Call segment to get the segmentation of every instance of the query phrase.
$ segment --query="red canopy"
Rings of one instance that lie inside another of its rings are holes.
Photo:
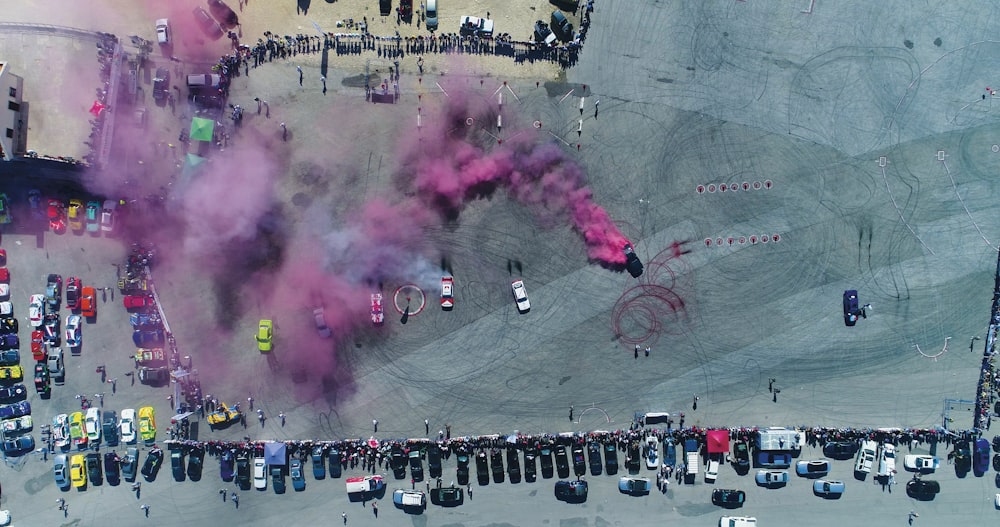
[[[100,115],[101,112],[105,109],[105,105],[95,100],[92,106],[89,111],[96,117]]]
[[[729,453],[729,430],[706,430],[707,451],[709,454],[720,453]]]

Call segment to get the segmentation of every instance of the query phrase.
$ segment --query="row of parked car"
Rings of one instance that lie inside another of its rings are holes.
[[[20,362],[18,330],[19,324],[13,313],[13,307],[10,301],[10,274],[7,266],[7,256],[5,250],[0,249],[0,305],[0,371],[0,401],[10,403],[0,407],[0,434],[2,441],[0,448],[6,456],[17,455],[34,450],[35,442],[31,432],[33,428],[30,404],[26,401],[27,393],[26,387],[19,382],[23,380],[24,375]],[[47,373],[43,364],[40,370],[36,364],[35,378],[37,390],[39,386],[39,375],[44,374],[45,383],[39,393],[47,394]]]
[[[76,233],[81,233],[85,232],[93,236],[98,236],[102,234],[109,236],[115,232],[117,220],[119,202],[115,200],[106,200],[102,202],[96,199],[83,200],[76,198],[70,199],[67,203],[60,199],[51,197],[46,199],[46,209],[42,210],[42,197],[39,190],[31,190],[28,195],[29,205],[33,218],[39,219],[47,218],[50,230],[57,234],[63,234],[69,229]]]
[[[74,448],[79,451],[91,448],[96,450],[101,443],[113,448],[122,444],[135,445],[140,441],[151,448],[147,456],[142,472],[150,480],[154,478],[163,457],[162,452],[155,444],[156,429],[154,408],[149,405],[138,410],[122,409],[119,419],[115,412],[92,407],[86,410],[54,416],[49,432],[53,443],[59,452],[66,452]],[[121,459],[115,451],[105,453],[103,463],[103,477],[101,457],[97,452],[69,454],[60,453],[53,458],[53,471],[56,484],[62,488],[73,487],[86,489],[88,478],[91,485],[101,485],[105,477],[111,485],[117,485],[122,475],[128,481],[134,481],[139,456],[137,447],[128,445],[125,457]]]
[[[59,454],[53,457],[53,469],[55,481],[59,488],[66,489],[71,486],[79,490],[84,490],[89,486],[102,486],[105,480],[112,486],[120,484],[122,479],[128,482],[134,482],[137,476],[137,472],[142,474],[147,481],[155,480],[164,458],[162,450],[154,444],[147,453],[145,460],[140,470],[138,464],[140,455],[137,447],[127,447],[125,457],[120,457],[116,451],[107,452],[102,456],[96,452],[72,454]],[[192,479],[200,478],[200,462],[190,464],[197,473]],[[197,459],[203,459],[203,452]],[[198,454],[191,454],[194,459]]]

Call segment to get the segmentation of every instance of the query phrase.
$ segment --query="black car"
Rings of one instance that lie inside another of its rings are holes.
[[[954,454],[954,463],[956,472],[967,472],[971,469],[972,459],[970,446],[968,441],[963,440],[955,443],[953,454]]]
[[[120,460],[118,454],[115,452],[108,452],[104,454],[104,470],[106,479],[110,485],[114,486],[120,484]]]
[[[444,507],[453,507],[461,505],[464,499],[463,490],[457,487],[439,487],[431,490],[430,498],[432,503]]]
[[[0,334],[17,334],[19,325],[17,318],[4,318],[0,320]]]
[[[557,473],[559,478],[564,479],[569,477],[569,467],[566,449],[563,445],[558,445],[555,449],[555,460]]]
[[[328,453],[329,475],[332,478],[340,478],[342,474],[342,470],[341,455],[338,449],[333,448],[332,447]],[[405,463],[403,466],[403,475],[405,478]]]
[[[424,475],[421,456],[421,451],[417,449],[413,449],[408,454],[411,479],[416,482],[420,482],[424,480]]]
[[[506,454],[507,460],[507,471],[510,482],[515,484],[521,482],[521,474],[520,465],[518,457],[518,450],[513,447],[509,447]]]
[[[457,466],[456,472],[458,485],[465,486],[469,484],[470,475],[469,462],[470,462],[468,453],[464,451],[460,451],[456,456]]]
[[[712,503],[715,505],[727,508],[737,508],[742,506],[745,501],[745,495],[744,491],[735,489],[714,489],[712,495]]]
[[[219,457],[220,467],[220,479],[226,482],[234,481],[235,476],[235,457],[232,451],[226,448]]]
[[[615,444],[611,443],[604,444],[605,466],[605,470],[608,475],[613,475],[617,474],[618,468],[617,448]]]
[[[427,449],[428,470],[431,478],[439,478],[442,474],[441,456],[442,456],[440,447],[433,445]]]
[[[272,466],[271,470],[272,488],[276,494],[284,494],[286,490],[284,471],[280,466]]]
[[[748,473],[751,467],[750,455],[748,445],[742,441],[737,441],[734,445],[734,449],[733,464],[734,468],[740,475],[744,475]]]
[[[103,482],[103,476],[101,466],[101,459],[99,454],[95,452],[86,454],[85,463],[88,479],[91,485],[100,486]]]
[[[858,447],[857,442],[847,441],[826,442],[823,448],[824,456],[840,460],[845,460],[853,458],[857,451]]]
[[[503,483],[505,479],[502,456],[501,452],[497,449],[493,449],[490,456],[490,465],[494,483]]]
[[[940,492],[940,486],[938,482],[931,480],[913,479],[908,482],[906,486],[907,495],[914,499],[922,501],[928,501],[933,500],[936,494]]]
[[[393,446],[390,456],[390,463],[392,467],[394,478],[398,480],[404,479],[406,476],[406,459],[402,451],[398,446]]]
[[[489,485],[489,469],[487,455],[484,451],[480,451],[476,456],[476,463],[477,477],[479,485]]]
[[[243,490],[248,490],[250,487],[251,472],[250,461],[246,454],[239,454],[236,459],[236,481],[238,486]]]
[[[170,73],[168,69],[163,67],[157,68],[153,80],[153,98],[157,101],[162,101],[168,98],[170,87]]]
[[[556,10],[552,12],[550,19],[550,25],[553,31],[562,42],[567,42],[573,39],[573,26],[562,12]]]
[[[380,16],[390,16],[392,9],[392,0],[379,0],[380,12]]]
[[[197,7],[193,10],[193,14],[196,21],[206,35],[214,39],[220,38],[223,34],[223,31],[219,24],[201,7]]]
[[[603,467],[600,452],[601,449],[599,444],[595,442],[590,442],[588,445],[588,456],[591,473],[594,476],[602,475]]]
[[[536,467],[537,449],[530,447],[524,451],[524,477],[525,481],[530,483],[535,482],[537,478],[536,471]]]
[[[539,45],[550,46],[555,43],[555,36],[547,24],[540,20],[536,20],[534,27],[534,42]]]
[[[136,478],[138,461],[138,449],[134,447],[128,447],[126,454],[120,461],[120,466],[122,475],[127,482],[134,482]]]
[[[184,453],[182,449],[179,447],[172,450],[170,456],[173,476],[175,480],[179,482],[184,481],[185,477],[185,466]]]
[[[237,14],[226,4],[221,0],[207,0],[211,13],[221,25],[231,28],[235,27],[239,24]]]
[[[843,294],[843,309],[844,321],[846,326],[854,326],[857,322],[860,311],[859,308],[858,294],[856,290],[846,290]]]
[[[581,503],[586,501],[588,492],[588,485],[586,481],[578,480],[576,481],[558,481],[555,485],[555,496],[557,500],[573,503]]]
[[[195,481],[199,481],[201,478],[203,468],[204,454],[204,450],[197,447],[191,449],[188,456],[187,475],[190,480]]]
[[[553,477],[553,465],[551,448],[547,447],[542,447],[539,452],[539,457],[543,479],[549,479]]]
[[[323,446],[313,446],[311,453],[311,457],[314,479],[319,480],[325,479],[326,475],[326,466],[324,460]]]
[[[624,248],[624,252],[626,256],[626,268],[632,277],[637,278],[643,274],[644,267],[641,261],[634,252],[632,246],[629,244],[625,244]]]
[[[114,411],[108,410],[103,413],[102,433],[103,439],[108,446],[113,447],[117,446],[119,443],[119,429],[117,417]]]
[[[47,367],[45,363],[40,362],[35,364],[34,377],[34,383],[37,394],[47,398],[51,393],[51,378]]]
[[[576,445],[571,450],[573,462],[574,473],[578,477],[586,475],[587,466],[584,454],[584,450],[582,446]]]
[[[10,386],[0,386],[0,401],[7,403],[15,401],[24,400],[27,394],[26,388],[24,384],[15,384]]]
[[[628,448],[626,462],[626,470],[631,474],[635,474],[639,472],[640,468],[640,450],[638,441],[633,441],[629,443]]]

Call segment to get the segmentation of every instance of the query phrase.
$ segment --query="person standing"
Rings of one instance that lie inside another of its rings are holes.
[[[573,422],[574,408],[571,404],[569,411],[569,421]]]
[[[301,67],[296,65],[296,69],[299,75],[299,80],[300,88],[303,84],[303,72]]]
[[[429,420],[427,419],[424,420],[425,428],[425,434],[428,434],[429,436]]]
[[[378,510],[377,501],[373,501],[372,506],[373,513],[376,519],[378,516]]]
[[[343,524],[346,525],[347,523],[347,517],[346,512],[342,512],[342,516]]]

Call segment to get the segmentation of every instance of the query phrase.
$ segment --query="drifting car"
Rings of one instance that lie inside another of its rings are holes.
[[[141,470],[141,474],[145,477],[147,481],[151,481],[155,479],[162,464],[163,456],[162,450],[154,445],[152,449],[148,453],[145,461]]]
[[[87,445],[88,437],[84,422],[84,416],[82,412],[74,412],[69,415],[69,422],[70,436],[74,445],[79,449],[85,449]]]
[[[68,220],[69,228],[75,231],[80,231],[84,229],[83,218],[83,204],[81,200],[73,198],[75,199],[70,199],[68,209]]]
[[[787,471],[775,471],[761,470],[756,473],[755,480],[758,485],[766,487],[771,487],[780,486],[788,483],[789,477]]]
[[[302,462],[298,459],[292,459],[289,463],[289,471],[292,482],[293,488],[297,492],[305,490],[305,480],[302,469]]]
[[[380,325],[384,323],[384,313],[382,303],[383,298],[381,293],[373,293],[370,295],[371,311],[371,320],[374,325]]]
[[[557,500],[576,503],[581,503],[586,501],[588,493],[588,485],[587,481],[577,480],[575,481],[558,481],[555,485],[554,493]]]
[[[72,349],[80,347],[82,343],[81,326],[81,317],[78,315],[68,315],[66,318],[64,333],[65,342],[66,346]]]
[[[255,336],[259,352],[265,353],[270,352],[273,348],[273,324],[271,320],[263,319],[259,321],[258,330]]]
[[[126,310],[131,311],[143,309],[154,306],[155,304],[153,297],[150,295],[138,295],[135,294],[131,295],[126,295],[122,297],[123,305]]]
[[[151,445],[155,440],[156,431],[155,414],[153,407],[147,406],[139,409],[138,414],[138,428],[140,437],[147,445]]]
[[[221,427],[224,427],[232,423],[241,421],[242,416],[241,412],[235,407],[230,407],[224,403],[219,403],[219,404],[216,410],[207,416],[207,420],[211,430]]]
[[[825,475],[830,471],[831,465],[829,461],[825,460],[816,460],[808,461],[804,460],[796,462],[796,474],[803,477],[819,477]]]
[[[859,309],[858,294],[856,290],[846,290],[843,294],[843,309],[844,321],[846,326],[854,326],[857,322],[860,310]]]
[[[53,459],[53,474],[56,485],[61,489],[65,489],[70,486],[68,461],[67,456],[63,454],[58,454]]]
[[[97,407],[92,407],[87,410],[85,420],[85,429],[89,440],[92,444],[100,441],[101,434],[100,411]]]
[[[934,472],[939,466],[939,460],[936,456],[922,455],[906,455],[904,458],[904,468],[909,471],[928,473]]]
[[[649,494],[651,487],[651,483],[648,478],[630,477],[623,477],[619,479],[618,487],[620,492],[634,496]]]
[[[453,308],[455,303],[454,296],[454,278],[451,276],[444,276],[441,280],[441,298],[440,300],[442,309],[449,310]]]
[[[217,39],[223,35],[223,31],[220,25],[201,7],[196,7],[193,11],[194,18],[205,34],[210,38]]]
[[[100,225],[99,220],[100,203],[96,201],[88,201],[86,205],[85,214],[85,222],[86,224],[85,229],[89,234],[94,235],[99,234]]]
[[[332,332],[325,320],[325,309],[322,307],[318,307],[313,310],[313,316],[318,335],[322,338],[332,338]]]
[[[155,26],[157,38],[157,42],[161,45],[169,44],[169,33],[170,35],[168,19],[159,19],[155,21]]]
[[[208,0],[208,4],[213,16],[218,20],[220,24],[230,28],[235,27],[238,23],[238,16],[232,9],[221,0]]]
[[[21,401],[16,403],[0,406],[0,419],[3,419],[22,416],[31,414],[31,407],[29,402],[25,401]]]
[[[79,310],[81,281],[79,277],[71,277],[67,279],[66,286],[66,304],[69,309],[74,310]]]
[[[49,228],[56,234],[61,234],[65,233],[67,227],[66,218],[66,214],[62,202],[56,199],[48,199],[47,214],[49,224]]]
[[[101,215],[101,231],[107,235],[113,233],[115,226],[117,202],[113,200],[104,200]],[[154,98],[156,98],[156,80],[159,80],[159,72],[164,68],[157,68],[157,77],[154,81]],[[167,85],[169,85],[169,73],[167,79]]]
[[[125,480],[132,483],[135,479],[137,474],[138,456],[139,456],[137,447],[128,447],[126,453],[126,455],[121,459],[120,464],[122,475]]]
[[[68,415],[66,414],[59,414],[53,418],[51,429],[51,433],[53,442],[56,447],[62,449],[68,446],[71,440]]]
[[[531,307],[525,289],[523,279],[519,279],[512,282],[511,285],[517,308],[520,313],[525,313],[529,311]]]
[[[29,299],[29,318],[31,326],[36,328],[42,326],[44,315],[44,307],[45,297],[40,294],[32,294]]]
[[[940,492],[940,486],[938,481],[918,479],[912,479],[907,483],[906,488],[907,495],[914,499],[922,501],[928,501],[933,500],[936,495]]]
[[[646,450],[644,457],[647,469],[654,470],[659,469],[658,444],[658,439],[654,436],[648,436],[646,439],[645,451]]]
[[[728,508],[737,508],[742,506],[745,502],[745,492],[737,489],[715,489],[712,493],[712,503],[717,506]]]
[[[70,475],[73,488],[84,488],[86,485],[86,480],[84,468],[84,456],[81,454],[76,454],[71,457],[70,468]]]
[[[818,496],[829,498],[838,497],[844,493],[845,489],[845,484],[840,481],[836,481],[820,479],[814,482],[813,487],[814,494]]]
[[[0,387],[0,401],[8,402],[14,400],[23,400],[27,394],[25,385],[21,384],[12,384],[14,385]]]
[[[0,382],[4,383],[11,382],[16,382],[23,379],[23,369],[19,366],[4,366],[0,368]]]
[[[626,257],[626,269],[632,277],[637,278],[643,274],[644,267],[641,261],[635,253],[631,245],[632,244],[624,244],[624,253]]]
[[[13,220],[10,209],[9,202],[8,198],[6,193],[0,193],[0,225],[10,224]]]

